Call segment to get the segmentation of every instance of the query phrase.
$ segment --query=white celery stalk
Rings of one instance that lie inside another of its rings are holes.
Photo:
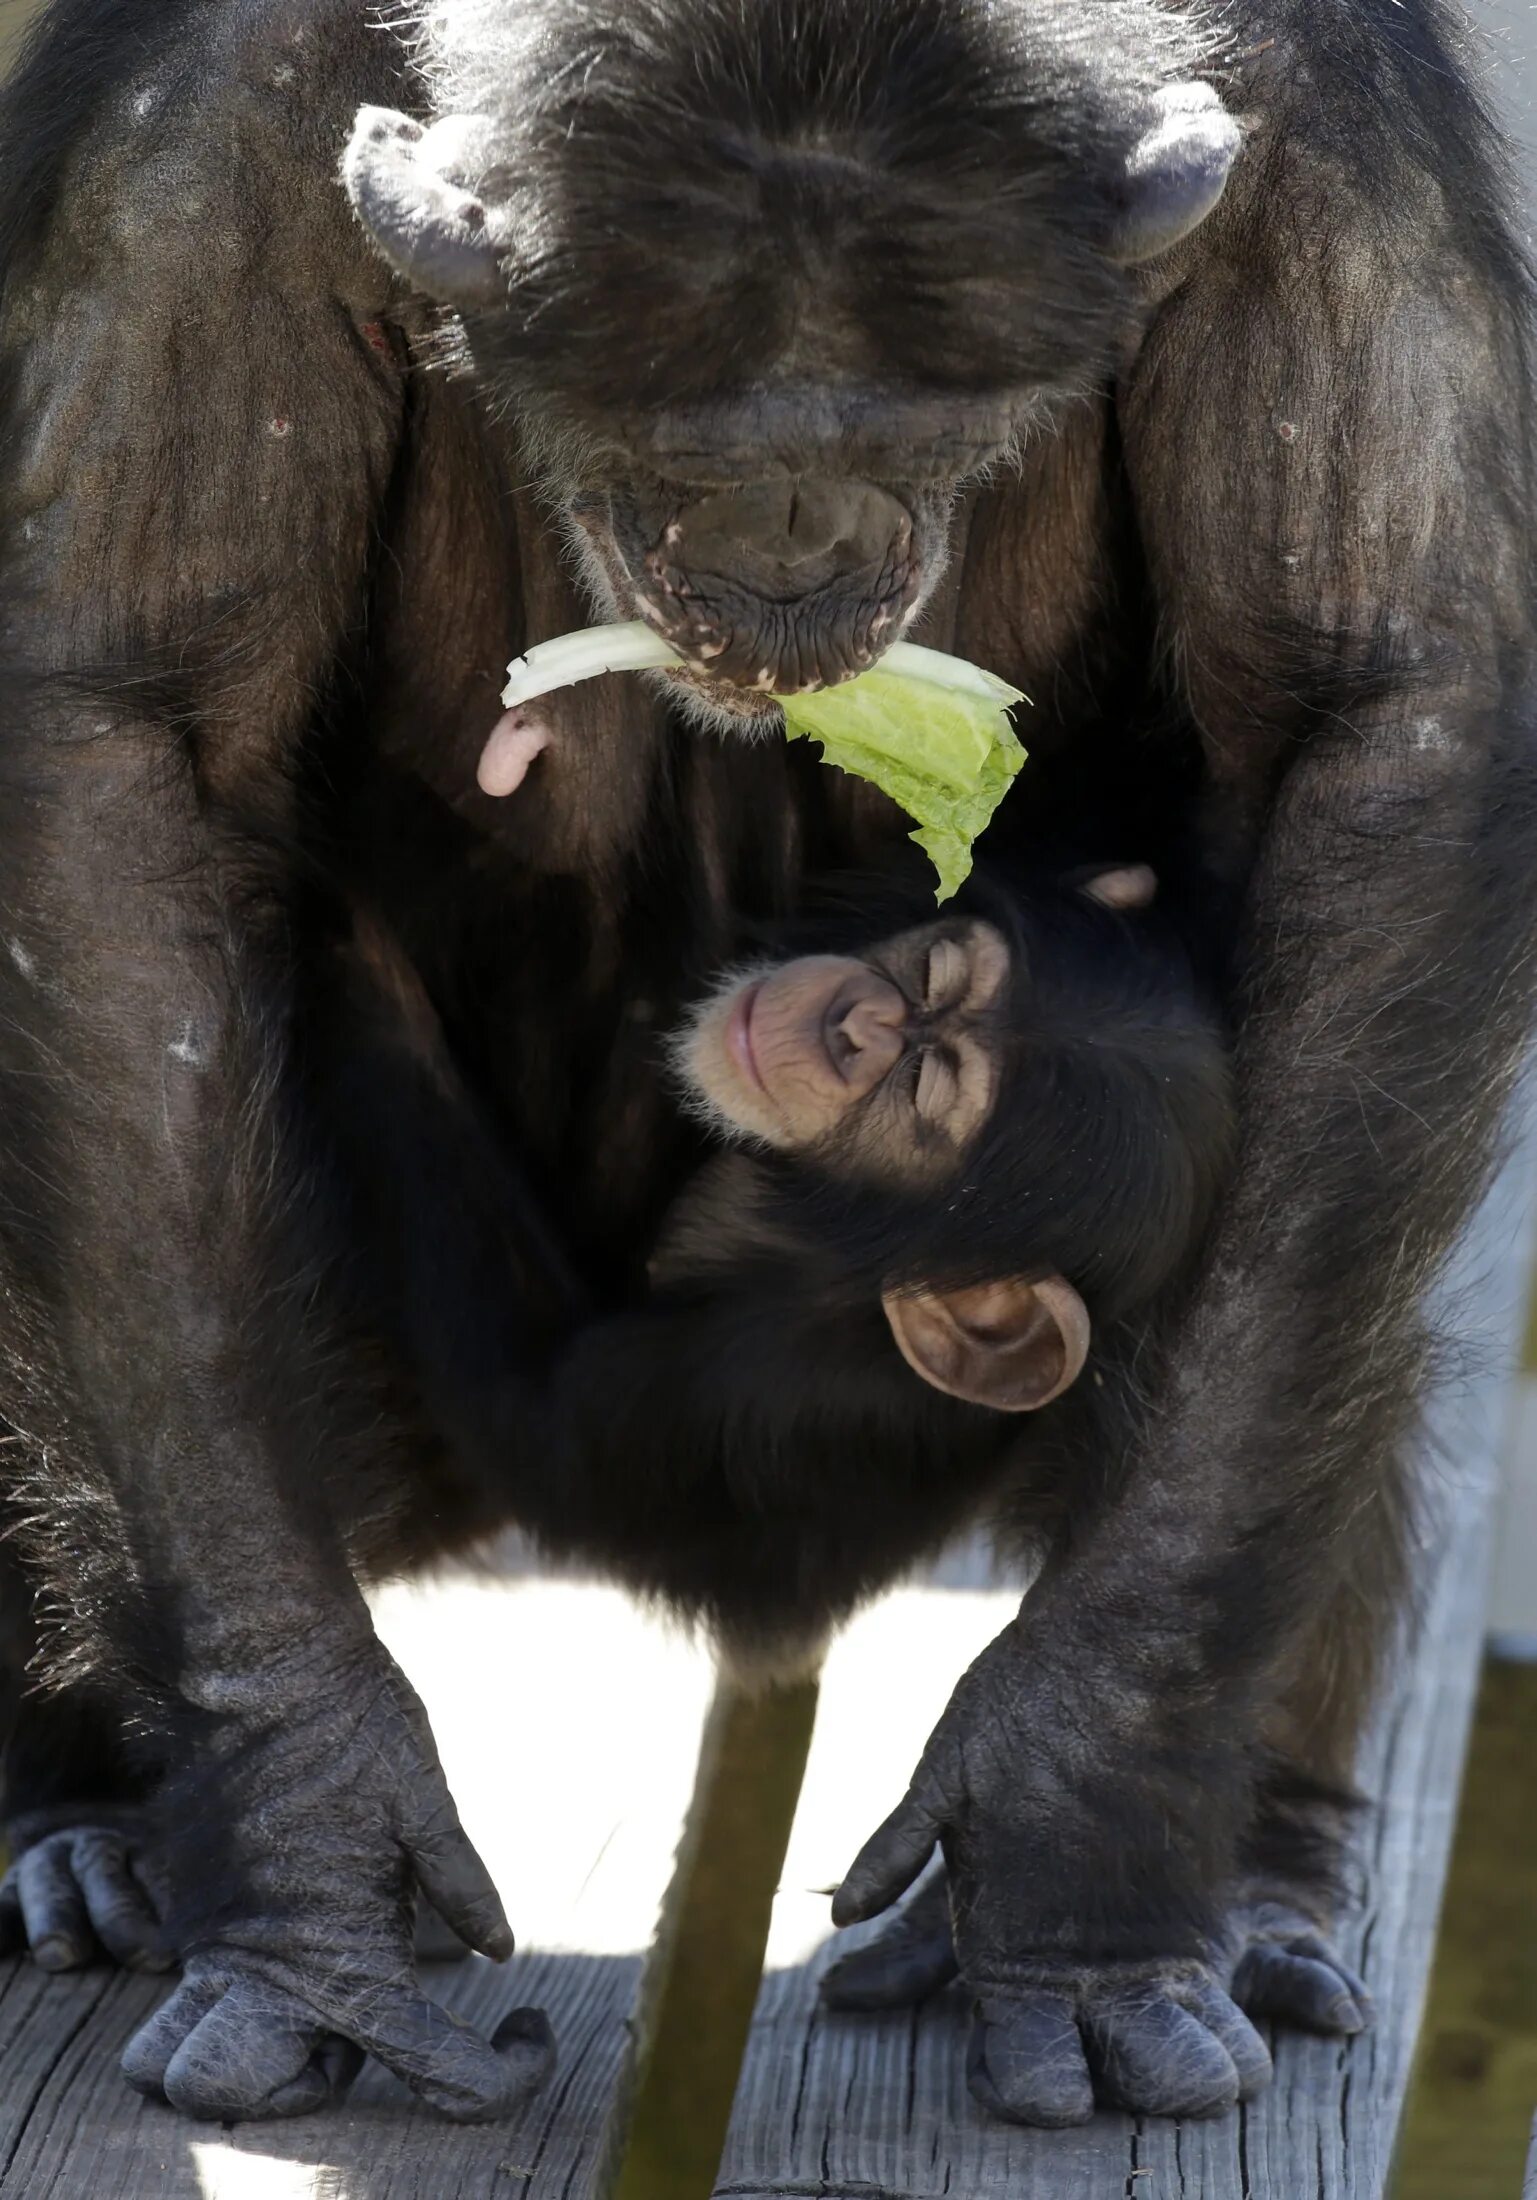
[[[580,629],[536,645],[508,665],[508,679],[501,698],[505,707],[516,707],[547,693],[608,673],[681,667],[688,661],[643,622],[639,620]],[[998,677],[968,661],[915,644],[899,642],[887,649],[878,661],[878,670],[900,678],[921,679],[943,688],[973,693],[995,700],[1013,699],[1015,691]]]
[[[635,671],[676,666],[684,662],[679,653],[638,619],[627,623],[607,624],[565,634],[537,645],[508,665],[508,680],[501,697],[505,707],[516,707],[542,695],[610,672]]]
[[[897,642],[867,672],[823,690],[771,697],[783,709],[787,737],[818,741],[826,763],[876,785],[912,817],[919,829],[912,835],[936,866],[941,901],[955,892],[971,870],[972,850],[1026,757],[1010,723],[1009,710],[1026,698],[997,676],[965,660],[916,645]],[[502,699],[510,712],[544,694],[610,672],[667,669],[688,661],[639,620],[577,631],[537,645],[511,664]],[[509,755],[496,748],[503,729],[496,730],[483,758],[481,784],[489,794],[506,793],[522,781],[530,729],[511,725]]]

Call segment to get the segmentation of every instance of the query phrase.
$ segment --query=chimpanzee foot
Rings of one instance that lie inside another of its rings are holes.
[[[1269,2052],[1247,2018],[1200,1963],[1103,1966],[1074,1971],[1042,1970],[1037,1984],[1026,1979],[979,1988],[968,2066],[970,2090],[985,2109],[1012,2121],[1055,2128],[1085,2122],[1098,2102],[1146,2115],[1201,2117],[1219,2114],[1264,2089],[1272,2074]]]
[[[914,2005],[955,1979],[958,1969],[949,1911],[948,1879],[942,1869],[922,1882],[913,1896],[870,1943],[832,1963],[820,1982],[821,1999],[831,2008],[849,2011],[870,2011]]]
[[[543,2012],[521,2007],[504,2018],[489,2043],[462,2021],[423,1996],[409,1977],[370,1987],[365,2003],[341,2001],[323,2017],[311,2001],[263,1973],[227,1959],[193,1958],[176,1993],[136,2035],[123,2054],[123,2073],[137,2089],[199,2119],[238,2121],[304,2115],[346,2092],[368,2049],[431,2106],[456,2121],[490,2120],[510,2113],[547,2078],[554,2059],[553,2034]],[[331,2028],[345,2021],[346,2036]]]
[[[1238,1956],[1231,1985],[1234,1998],[1252,2015],[1271,2018],[1323,2034],[1352,2035],[1369,2028],[1375,2020],[1375,2003],[1361,1978],[1343,1964],[1313,1920],[1284,1902],[1259,1901],[1236,1913]]]
[[[175,1961],[147,1880],[148,1826],[143,1814],[128,1808],[91,1814],[83,1807],[78,1817],[59,1810],[22,1815],[7,1828],[14,1859],[0,1884],[0,1955],[28,1950],[42,1970],[63,1971],[87,1965],[100,1955],[134,1970],[166,1970]]]

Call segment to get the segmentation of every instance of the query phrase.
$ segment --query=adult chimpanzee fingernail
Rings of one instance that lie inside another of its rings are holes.
[[[33,1959],[40,1968],[49,1971],[61,1971],[78,1965],[83,1959],[81,1950],[69,1936],[60,1933],[48,1934],[33,1947]]]
[[[1348,1994],[1343,1994],[1330,2004],[1330,2018],[1342,2033],[1358,2033],[1366,2028],[1365,2016],[1355,1998]]]

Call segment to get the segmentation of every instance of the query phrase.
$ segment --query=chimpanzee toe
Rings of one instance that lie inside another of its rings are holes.
[[[1351,2036],[1370,2028],[1375,2020],[1375,2003],[1361,1978],[1343,1964],[1320,1936],[1305,1932],[1288,1941],[1256,1940],[1247,1948],[1235,1969],[1233,1996],[1247,2012],[1323,2034]]]
[[[866,1944],[837,1959],[824,1974],[820,1986],[821,1999],[830,2008],[846,2011],[873,2011],[914,2005],[952,1981],[958,1969],[949,1915],[947,1879],[941,1871],[922,1884],[903,1908]]]

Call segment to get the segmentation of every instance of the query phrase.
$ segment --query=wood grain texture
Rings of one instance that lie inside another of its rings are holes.
[[[825,1936],[809,1953],[807,1888],[832,1881],[898,1794],[946,1690],[974,1646],[1000,1626],[1011,1600],[996,1589],[929,1591],[962,1652],[936,1674],[935,1637],[912,1620],[897,1638],[881,1634],[879,1613],[858,1624],[827,1669],[801,1813],[816,1820],[792,1836],[777,1967],[766,1978],[716,2190],[717,2200],[986,2200],[1376,2200],[1383,2194],[1419,2026],[1477,1673],[1488,1562],[1489,1495],[1499,1453],[1507,1369],[1516,1354],[1529,1253],[1533,1154],[1525,1144],[1476,1222],[1442,1290],[1449,1324],[1470,1341],[1480,1374],[1434,1404],[1426,1453],[1429,1501],[1421,1549],[1422,1622],[1364,1756],[1362,1783],[1382,1802],[1367,1828],[1365,1900],[1341,1936],[1349,1959],[1367,1971],[1383,2009],[1378,2029],[1349,2045],[1286,2035],[1275,2039],[1276,2084],[1256,2102],[1212,2123],[1169,2123],[1102,2114],[1080,2132],[1034,2133],[985,2119],[964,2088],[967,2004],[956,1989],[919,2011],[875,2018],[827,2013],[816,2002],[816,1981],[835,1951]],[[884,1769],[845,1777],[851,1735],[878,1730]],[[857,1651],[860,1624],[879,1636],[867,1657]]]
[[[1537,2200],[1537,2118],[1534,2118],[1531,2142],[1523,2191],[1523,2200]]]
[[[549,2010],[560,2046],[552,2084],[511,2123],[465,2130],[413,2106],[403,2086],[370,2063],[345,2107],[291,2123],[230,2128],[193,2125],[132,2095],[116,2070],[122,2044],[164,1986],[103,1970],[48,1980],[27,1964],[0,1967],[0,2200],[597,2200],[611,2190],[626,2133],[642,1971],[691,1795],[712,1676],[707,1658],[631,1609],[616,1592],[571,1582],[524,1580],[514,1588],[475,1578],[381,1598],[380,1629],[425,1698],[465,1823],[502,1888],[522,1946],[506,1968],[476,1960],[426,1971],[427,1989],[487,2032],[506,2010],[528,2002]]]

